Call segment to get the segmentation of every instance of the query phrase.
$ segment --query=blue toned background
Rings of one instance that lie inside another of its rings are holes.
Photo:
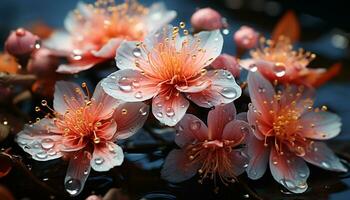
[[[284,1],[252,0],[206,0],[167,0],[165,2],[168,8],[175,9],[178,13],[178,18],[172,23],[178,23],[182,21],[189,23],[189,20],[193,12],[198,8],[206,7],[210,6],[220,11],[223,16],[227,18],[229,25],[229,34],[224,36],[225,38],[224,52],[234,54],[235,52],[235,46],[232,40],[232,33],[242,25],[246,24],[254,27],[267,36],[284,11],[288,9],[292,9],[296,11],[302,27],[302,35],[301,42],[296,45],[319,55],[311,66],[320,67],[327,67],[336,62],[342,61],[343,65],[343,70],[339,77],[318,89],[317,105],[327,105],[331,111],[338,113],[342,117],[343,125],[343,132],[334,140],[350,140],[350,73],[349,67],[350,63],[349,48],[349,22],[350,16],[341,9],[345,6],[339,1],[318,1],[317,5],[310,3],[296,0],[292,2]],[[66,14],[76,6],[77,0],[0,0],[0,40],[3,42],[6,38],[10,30],[20,27],[28,27],[35,22],[43,22],[50,26],[58,28],[63,28],[63,20]],[[335,200],[348,199],[350,192],[348,191],[331,194],[329,198]],[[149,5],[155,1],[149,0],[139,1],[144,4]],[[350,187],[350,178],[342,179],[346,185]],[[94,2],[90,0],[84,2]]]

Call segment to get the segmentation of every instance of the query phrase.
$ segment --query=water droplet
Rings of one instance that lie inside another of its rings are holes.
[[[248,198],[250,197],[249,194],[246,194],[242,196],[247,199]]]
[[[53,140],[49,138],[46,138],[42,140],[41,143],[42,148],[47,149],[51,149],[55,144]]]
[[[222,32],[224,35],[227,35],[231,32],[227,29],[223,29]]]
[[[132,90],[132,86],[130,81],[127,79],[129,78],[123,77],[118,81],[118,85],[121,90],[125,92],[130,92]]]
[[[168,117],[172,117],[176,114],[175,113],[172,107],[168,107],[167,109],[166,107],[166,114]]]
[[[299,172],[298,175],[302,178],[306,178],[307,174],[303,172]]]
[[[75,60],[81,60],[82,58],[82,51],[78,49],[74,49],[72,52],[72,58]]]
[[[330,164],[328,162],[324,161],[320,164],[325,168],[330,168]]]
[[[233,99],[237,97],[237,93],[236,89],[228,87],[226,88],[224,88],[222,89],[220,94],[224,97],[229,99]]]
[[[97,165],[101,165],[104,161],[105,160],[101,157],[97,157],[99,158],[95,158],[94,161]]]
[[[273,157],[272,161],[273,159],[273,164],[275,165],[279,164],[278,163],[277,159],[278,161],[277,157]]]
[[[140,85],[139,81],[135,80],[132,82],[132,86],[135,88],[139,88],[140,86]]]
[[[263,93],[267,90],[263,87],[261,85],[258,89],[259,94],[260,93]]]
[[[57,154],[57,152],[53,149],[49,149],[47,152],[47,153],[49,156],[53,156]]]
[[[48,155],[47,154],[45,151],[40,151],[34,155],[36,156],[36,157],[40,159],[46,159]]]
[[[233,78],[232,74],[231,73],[227,73],[226,78],[230,80]]]
[[[190,130],[195,131],[199,130],[201,127],[201,123],[197,120],[195,120],[191,122],[190,125]]]
[[[40,49],[41,47],[41,40],[36,40],[34,46],[35,49]]]
[[[245,163],[243,167],[246,168],[249,166],[247,162],[246,165]]]
[[[292,181],[285,179],[281,179],[281,181],[280,181],[282,185],[289,189],[291,189],[291,190],[295,188],[296,187],[294,183]]]
[[[255,72],[259,69],[258,68],[256,64],[253,64],[249,65],[249,69],[251,72]]]
[[[279,77],[283,77],[286,73],[286,68],[284,64],[282,63],[276,63],[273,68],[273,70],[276,76]]]
[[[182,132],[184,130],[183,126],[179,125],[178,128],[178,130]]]
[[[43,178],[42,180],[44,181],[48,181],[50,179],[48,178]]]
[[[162,118],[163,117],[163,113],[162,112],[158,112],[156,113],[157,117]]]
[[[297,148],[296,146],[295,152],[297,156],[302,156],[300,157],[305,156],[305,152],[306,153],[304,148],[300,146],[298,146]]]
[[[243,127],[243,125],[240,129],[243,134],[249,134],[249,129],[247,127]]]
[[[133,55],[136,57],[140,57],[141,55],[141,49],[139,48],[135,48],[133,51]]]
[[[87,170],[84,170],[83,174],[84,172],[84,175],[88,175],[89,174],[89,170],[85,169]]]
[[[77,195],[79,191],[81,188],[81,183],[78,179],[74,179],[72,178],[68,180],[65,183],[65,188],[67,192],[71,195]]]
[[[143,95],[141,91],[139,91],[135,93],[135,98],[140,99],[144,96]]]
[[[141,107],[139,111],[141,115],[145,116],[146,114],[147,116],[148,110],[146,106],[142,106],[144,107]]]

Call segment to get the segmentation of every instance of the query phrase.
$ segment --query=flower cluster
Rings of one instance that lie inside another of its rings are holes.
[[[144,125],[147,119],[154,120],[146,126],[169,127],[177,132],[174,141],[178,148],[169,152],[161,171],[161,178],[177,184],[197,176],[199,184],[209,180],[226,185],[240,181],[239,176],[245,172],[249,178],[255,180],[261,178],[269,168],[274,179],[292,193],[302,193],[308,189],[307,181],[310,171],[306,162],[327,170],[344,173],[348,170],[334,153],[323,141],[337,136],[341,131],[341,120],[339,116],[327,111],[327,107],[313,108],[315,87],[332,77],[323,69],[311,69],[307,67],[315,57],[314,53],[293,50],[291,37],[280,35],[268,41],[252,28],[243,25],[232,37],[237,47],[237,56],[222,53],[224,41],[220,28],[227,28],[227,23],[218,12],[210,8],[200,9],[191,18],[193,34],[182,21],[176,26],[168,24],[176,16],[176,12],[167,10],[162,3],[153,4],[148,8],[133,0],[118,5],[112,0],[98,0],[93,4],[79,3],[76,10],[69,13],[65,21],[65,31],[55,31],[45,39],[20,27],[11,33],[5,44],[6,53],[0,55],[0,75],[10,76],[0,88],[1,95],[8,101],[18,103],[20,97],[13,95],[9,88],[14,83],[23,86],[28,93],[27,83],[35,94],[40,84],[43,91],[40,96],[53,97],[53,105],[44,99],[35,109],[38,113],[45,113],[45,117],[27,125],[15,135],[17,144],[36,161],[48,161],[62,157],[69,162],[64,182],[66,191],[73,196],[80,194],[92,169],[99,172],[107,171],[122,164],[124,159],[123,146],[119,142],[137,133]],[[69,78],[66,73],[75,74],[97,65],[102,66],[115,58],[117,68],[113,68],[108,76],[99,77],[99,72],[90,76],[97,76],[88,81],[97,86],[92,94],[84,81],[80,87],[73,81],[63,81]],[[243,95],[249,96],[248,108],[235,101]],[[251,50],[249,58],[241,59],[247,50]],[[241,70],[248,70],[248,76],[241,75]],[[283,32],[282,24],[277,32]],[[242,112],[237,114],[236,107]],[[8,79],[14,82],[7,84]],[[207,118],[206,123],[201,120]]]

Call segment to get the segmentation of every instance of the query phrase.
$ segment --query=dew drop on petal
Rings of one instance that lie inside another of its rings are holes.
[[[132,86],[130,81],[127,79],[129,78],[123,77],[118,81],[118,85],[120,89],[121,90],[125,92],[130,92],[132,90]]]
[[[273,70],[276,76],[279,77],[283,77],[286,73],[286,68],[283,63],[276,63],[273,68]]]
[[[135,98],[140,99],[144,96],[143,95],[141,91],[139,91],[135,93]]]
[[[249,69],[251,72],[255,72],[259,69],[258,68],[256,64],[253,64],[249,65]]]
[[[162,112],[158,112],[156,113],[157,117],[162,118],[163,117],[163,113]]]
[[[53,140],[49,138],[46,138],[42,140],[41,143],[42,148],[47,149],[51,149],[55,144]]]
[[[78,49],[74,49],[72,52],[72,58],[75,60],[81,60],[82,58],[82,51]]]
[[[40,151],[34,155],[36,156],[36,157],[40,159],[46,159],[48,155],[47,154],[45,151]]]
[[[226,87],[227,88],[223,88],[220,93],[222,96],[229,99],[233,99],[237,97],[237,92],[234,88]]]
[[[280,181],[282,185],[289,189],[293,190],[296,186],[295,185],[292,181],[285,179],[281,179]]]
[[[139,48],[135,48],[133,51],[133,55],[136,57],[140,57],[141,55],[141,49]]]
[[[267,90],[263,87],[261,86],[259,88],[258,86],[258,91],[259,93],[263,93]]]
[[[70,178],[72,179],[68,179],[65,183],[65,189],[70,195],[74,195],[78,194],[78,193],[81,188],[81,182],[77,179],[76,179]]]
[[[101,157],[97,157],[99,158],[95,158],[94,161],[97,165],[101,165],[104,161],[105,160]]]
[[[87,170],[84,170],[83,174],[84,172],[84,175],[88,175],[89,174],[89,170],[85,169]]]
[[[199,130],[201,127],[201,123],[197,120],[195,120],[191,122],[190,125],[190,130],[195,131]]]
[[[172,117],[176,114],[175,113],[172,107],[168,107],[167,109],[166,107],[166,114],[168,117]]]
[[[273,157],[272,160],[273,164],[276,165],[278,164],[277,157]]]
[[[320,164],[325,168],[330,168],[330,164],[328,162],[324,161]]]
[[[147,115],[148,111],[146,106],[142,106],[144,107],[141,107],[139,111],[142,116],[143,116]]]
[[[49,149],[47,152],[47,153],[49,156],[53,156],[57,154],[57,152],[53,149]]]

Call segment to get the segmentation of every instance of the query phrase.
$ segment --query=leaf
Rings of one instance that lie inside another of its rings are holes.
[[[299,40],[300,36],[300,25],[298,20],[294,12],[290,10],[289,9],[279,21],[276,25],[272,33],[272,40],[277,41],[280,36],[284,36],[289,38],[291,41],[293,43]]]

